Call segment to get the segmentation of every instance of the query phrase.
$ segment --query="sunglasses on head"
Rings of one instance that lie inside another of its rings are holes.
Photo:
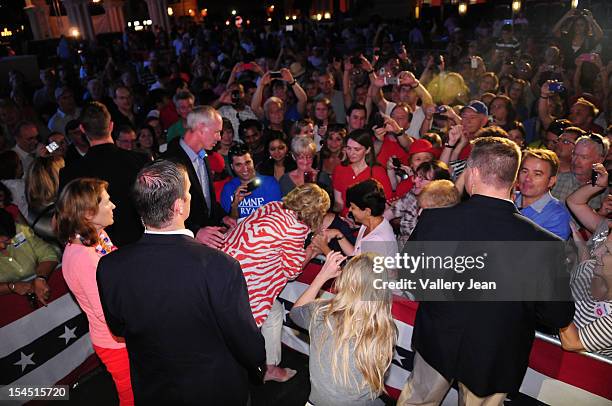
[[[236,155],[238,156],[243,155],[249,152],[249,147],[244,144],[237,144],[233,146],[229,149],[229,154]]]
[[[599,144],[599,145],[604,146],[604,144],[603,137],[597,134],[591,132],[587,132],[589,133],[585,134],[586,137],[589,137],[589,139]]]

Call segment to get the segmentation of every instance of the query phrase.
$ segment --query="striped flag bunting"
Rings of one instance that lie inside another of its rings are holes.
[[[13,295],[0,296],[0,386],[10,385],[15,386],[31,385],[44,386],[73,383],[81,376],[98,366],[99,362],[93,351],[89,335],[87,318],[71,296],[61,274],[61,270],[55,270],[49,281],[52,296],[47,307],[41,305],[33,308],[25,296]],[[15,402],[11,404],[19,404],[23,402]]]

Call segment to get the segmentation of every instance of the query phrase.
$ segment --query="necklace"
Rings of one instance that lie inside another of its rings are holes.
[[[101,230],[98,236],[98,243],[95,247],[95,250],[98,255],[102,256],[106,255],[111,252],[117,250],[117,248],[112,242],[108,236],[105,232]],[[87,246],[91,243],[78,234],[75,236],[80,240],[83,245]]]

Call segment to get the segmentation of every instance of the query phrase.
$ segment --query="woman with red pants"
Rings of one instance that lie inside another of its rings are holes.
[[[111,201],[107,192],[108,182],[96,179],[80,178],[72,181],[63,190],[56,205],[56,232],[59,240],[66,245],[62,260],[62,268],[65,281],[88,318],[90,335],[93,347],[114,380],[121,406],[134,405],[134,399],[132,391],[128,355],[124,340],[111,334],[106,323],[101,304],[96,279],[96,268],[101,257],[116,249],[103,229],[113,223],[113,210],[115,206]]]

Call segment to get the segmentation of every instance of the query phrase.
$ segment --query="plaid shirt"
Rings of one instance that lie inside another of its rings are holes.
[[[417,220],[418,220],[419,208],[416,196],[411,191],[402,198],[395,202],[393,209],[393,218],[400,218],[400,235],[409,237],[416,226]]]
[[[580,183],[572,172],[565,172],[557,175],[557,181],[551,192],[552,195],[561,201],[565,203],[567,197],[583,185],[584,184]],[[594,197],[589,202],[589,206],[595,209],[599,209],[601,206],[603,201],[609,193],[609,188],[606,189]]]

